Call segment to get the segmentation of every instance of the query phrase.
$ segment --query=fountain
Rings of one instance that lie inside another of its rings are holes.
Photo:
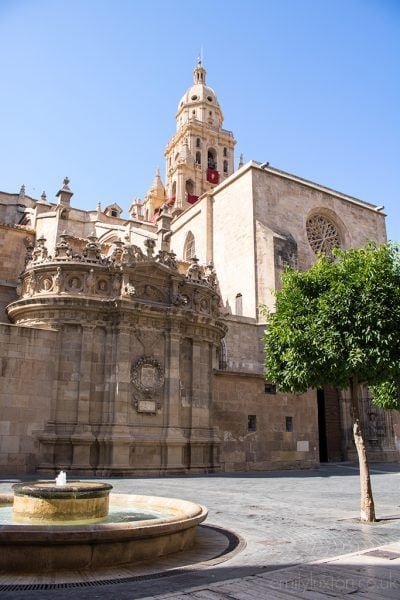
[[[0,505],[12,507],[12,523],[0,524],[0,572],[26,573],[31,572],[41,573],[59,570],[90,569],[130,565],[148,559],[153,559],[190,548],[194,544],[195,528],[207,517],[207,510],[203,506],[179,499],[111,493],[112,485],[96,482],[67,481],[65,472],[61,472],[55,480],[13,484],[14,495],[4,494],[0,496]],[[110,520],[109,512],[118,514]]]

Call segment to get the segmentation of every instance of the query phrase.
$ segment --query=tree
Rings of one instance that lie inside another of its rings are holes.
[[[288,268],[283,274],[281,290],[277,292],[275,310],[271,312],[264,308],[267,324],[264,338],[266,377],[277,384],[282,391],[303,392],[310,388],[321,388],[328,385],[350,390],[354,439],[360,465],[361,521],[376,521],[369,470],[359,411],[360,384],[368,385],[371,389],[373,402],[384,409],[399,409],[400,353],[400,248],[393,244],[378,245],[370,243],[361,249],[333,250],[333,256],[320,255],[309,271],[301,272]]]

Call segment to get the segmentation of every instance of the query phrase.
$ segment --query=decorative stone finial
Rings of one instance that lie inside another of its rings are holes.
[[[48,256],[48,252],[46,247],[45,245],[46,239],[43,234],[36,240],[36,244],[32,252],[32,257],[34,262],[37,262],[46,260]]]
[[[25,195],[25,185],[23,184],[22,183],[19,194],[20,198],[24,197]]]
[[[70,181],[68,177],[65,177],[63,181],[63,187],[57,192],[56,196],[59,198],[58,203],[66,206],[70,206],[70,201],[73,194],[68,185]]]
[[[239,160],[238,168],[241,168],[242,167],[244,163],[243,159],[243,155],[241,152]]]
[[[42,202],[47,203],[47,197],[45,191],[43,191],[41,197]]]
[[[199,259],[195,256],[194,256],[190,258],[191,263],[186,273],[186,278],[190,281],[197,282],[201,282],[202,280],[202,273],[203,269],[202,268],[198,263],[199,263]]]
[[[88,241],[84,249],[82,254],[85,261],[92,262],[99,262],[101,258],[100,249],[100,245],[97,240],[97,237],[93,231],[92,234],[87,237]]]
[[[71,246],[67,240],[68,236],[65,230],[60,234],[60,238],[55,248],[55,258],[63,260],[69,259],[67,260],[71,260],[73,254]]]
[[[155,240],[151,239],[152,238],[147,238],[144,243],[145,246],[147,251],[147,257],[148,259],[152,259],[153,258],[154,250],[156,244]]]

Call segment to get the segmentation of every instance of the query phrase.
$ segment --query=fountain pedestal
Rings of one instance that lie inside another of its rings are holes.
[[[101,522],[107,517],[109,508],[109,494],[112,488],[111,484],[91,482],[70,481],[64,485],[57,485],[52,481],[41,481],[32,483],[13,484],[14,497],[13,506],[13,517],[15,522],[35,524],[65,524],[83,522],[87,524]]]

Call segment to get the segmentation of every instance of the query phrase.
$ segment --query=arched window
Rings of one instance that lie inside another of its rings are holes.
[[[238,293],[235,298],[235,314],[238,316],[242,316],[243,312],[243,307],[242,294],[240,293]]]
[[[225,160],[223,162],[223,171],[225,174],[228,173],[228,162],[229,161]]]
[[[208,148],[207,159],[208,168],[213,169],[217,169],[216,152],[214,149],[210,148],[209,150]]]
[[[219,369],[222,370],[226,370],[227,368],[227,350],[226,343],[225,339],[222,339],[218,350],[218,355]]]
[[[192,180],[187,180],[186,183],[185,187],[186,191],[187,194],[192,195],[194,194],[194,184]]]
[[[197,138],[196,141],[196,148],[200,148],[201,146],[201,142],[200,138]]]
[[[201,165],[201,153],[202,152],[198,151],[196,153],[195,163],[199,165]]]
[[[184,246],[183,257],[185,261],[189,262],[191,258],[195,257],[195,239],[193,234],[190,230],[186,237],[185,243]]]
[[[223,156],[226,157],[228,156],[228,152],[227,147],[224,147],[223,150]]]

